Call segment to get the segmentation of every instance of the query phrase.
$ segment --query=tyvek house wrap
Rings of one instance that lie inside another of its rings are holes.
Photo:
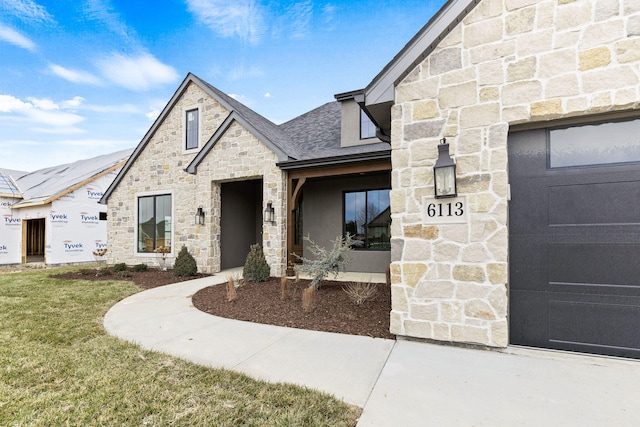
[[[26,221],[44,218],[44,261],[47,265],[90,262],[95,261],[94,250],[108,246],[106,224],[106,220],[100,220],[100,212],[106,212],[106,206],[97,203],[133,150],[124,150],[94,158],[27,173],[0,169],[1,182],[10,182],[14,184],[0,186],[0,264],[17,264],[22,262],[23,246],[27,244],[23,239],[26,234]]]

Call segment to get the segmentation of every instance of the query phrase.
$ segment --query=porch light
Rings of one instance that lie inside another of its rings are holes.
[[[272,205],[272,201],[269,201],[265,209],[264,214],[264,222],[273,223],[275,222],[275,211]]]
[[[456,171],[456,166],[449,153],[449,144],[445,142],[447,138],[443,138],[438,146],[439,155],[434,166],[434,177],[435,197],[438,198],[457,197]]]
[[[202,206],[199,206],[195,215],[195,224],[198,225],[204,225],[205,223],[205,213]]]

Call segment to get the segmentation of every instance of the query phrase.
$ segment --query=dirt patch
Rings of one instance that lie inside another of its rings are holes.
[[[216,285],[202,289],[193,296],[193,305],[203,312],[222,317],[259,323],[313,330],[392,339],[396,338],[389,331],[391,300],[390,285],[382,284],[377,285],[378,290],[374,298],[358,305],[351,301],[343,288],[344,282],[326,281],[315,294],[312,311],[304,311],[302,305],[302,292],[309,285],[309,280],[289,281],[289,297],[285,300],[281,300],[281,282],[279,278],[273,278],[266,282],[247,282],[236,289],[236,300],[228,303],[226,284]],[[50,277],[71,280],[126,280],[134,282],[141,290],[209,276],[204,274],[188,277],[176,277],[171,270],[163,271],[155,269],[139,272],[132,271],[118,272],[85,269],[80,271],[54,275]]]

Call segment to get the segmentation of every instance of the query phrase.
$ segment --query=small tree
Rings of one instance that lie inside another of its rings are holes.
[[[245,280],[250,281],[264,282],[268,280],[270,276],[270,267],[267,262],[261,247],[258,243],[250,246],[250,251],[247,256],[243,270],[243,276]]]
[[[197,265],[195,260],[184,245],[183,245],[175,261],[174,266],[173,272],[175,276],[183,277],[184,276],[195,276],[197,273]]]
[[[349,233],[344,237],[339,236],[334,239],[332,248],[330,250],[320,247],[308,237],[303,238],[310,243],[309,249],[316,259],[309,259],[293,254],[304,262],[303,264],[297,267],[297,269],[311,276],[312,280],[310,286],[317,290],[321,287],[321,283],[332,271],[336,277],[340,271],[345,269],[344,268],[349,261],[345,256],[351,249],[353,242]]]

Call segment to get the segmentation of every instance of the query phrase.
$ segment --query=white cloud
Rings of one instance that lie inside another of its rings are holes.
[[[41,99],[31,97],[27,98],[34,106],[35,107],[44,110],[57,110],[61,108],[55,103],[49,99],[43,98],[45,99]]]
[[[0,24],[0,39],[19,47],[33,52],[37,48],[34,42],[25,36],[10,28]]]
[[[29,21],[41,23],[48,22],[54,22],[53,17],[48,13],[44,7],[31,0],[3,0],[0,3],[2,8],[12,15],[17,17],[25,21]]]
[[[30,104],[22,101],[10,95],[0,95],[0,112],[6,113],[10,113],[16,111],[23,110],[34,107]]]
[[[291,37],[295,39],[305,38],[309,31],[309,25],[313,11],[313,6],[312,1],[308,0],[303,2],[294,3],[287,8],[287,12],[285,16],[285,19],[291,30]]]
[[[155,109],[154,109],[145,114],[145,115],[148,119],[153,121],[154,120],[159,116],[161,112],[159,110]]]
[[[69,135],[82,134],[87,132],[82,129],[75,127],[50,128],[33,127],[29,129],[38,133],[48,134],[63,135]]]
[[[130,44],[130,46],[138,47],[137,36],[135,30],[127,26],[118,13],[114,12],[113,8],[108,0],[87,0],[83,5],[85,14],[87,18],[98,21],[104,24],[107,29],[117,35]]]
[[[173,83],[178,79],[178,75],[175,69],[158,61],[155,57],[149,54],[143,54],[135,57],[114,53],[97,61],[97,65],[104,77],[116,84],[125,88],[137,91],[144,91],[162,84]]]
[[[75,83],[98,85],[102,84],[101,80],[92,74],[87,72],[69,69],[55,64],[50,64],[49,69],[56,75],[68,81]]]
[[[73,99],[62,101],[61,105],[63,109],[64,108],[76,108],[80,106],[84,100],[84,98],[79,96],[75,96]]]
[[[264,30],[264,21],[263,12],[257,1],[253,0],[237,0],[233,2],[226,0],[187,0],[188,9],[203,23],[216,33],[223,37],[238,37],[244,42],[255,44],[259,43],[262,38]]]
[[[267,92],[267,93],[264,94],[264,97],[267,98],[271,98],[271,94]]]
[[[56,109],[57,105],[50,100],[31,98],[32,103],[25,102],[10,95],[0,95],[0,112],[14,114],[7,118],[13,121],[23,122],[33,125],[46,125],[60,128],[72,126],[79,123],[85,118],[76,114],[63,112]]]

